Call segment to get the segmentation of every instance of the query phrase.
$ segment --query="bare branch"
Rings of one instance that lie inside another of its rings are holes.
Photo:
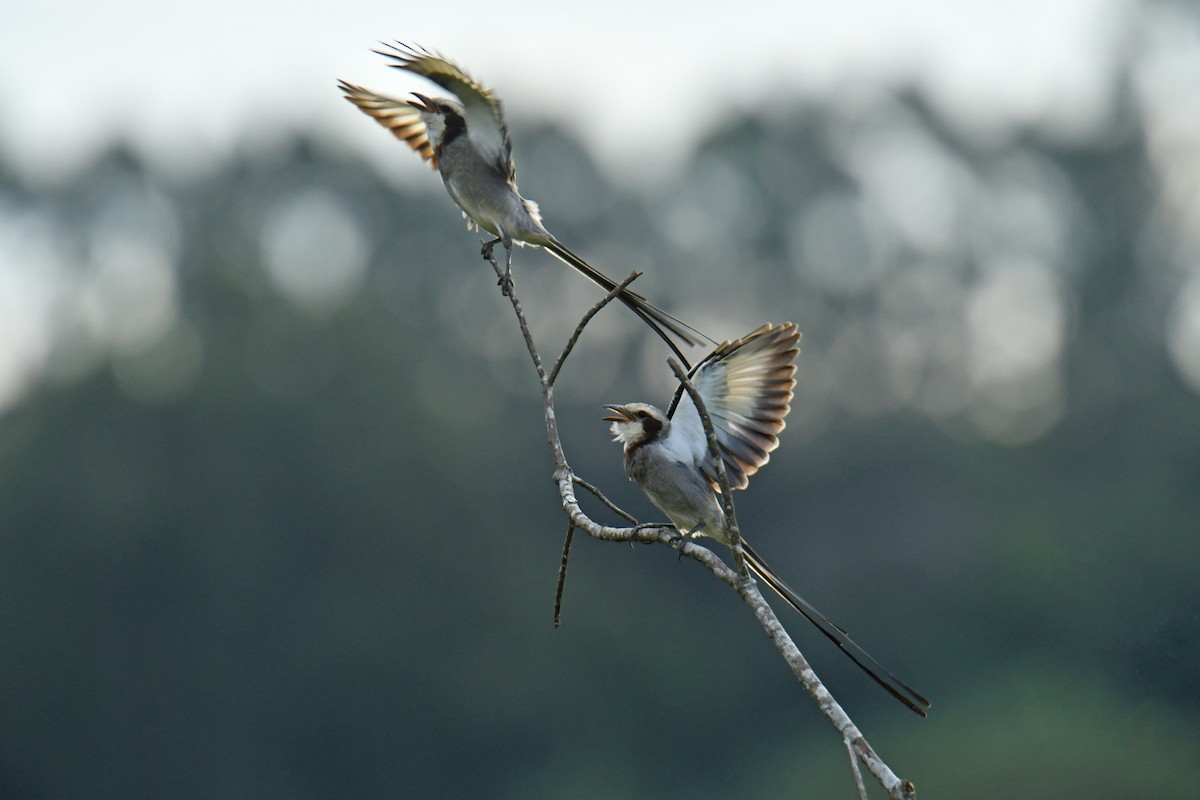
[[[570,551],[573,539],[575,528],[574,524],[569,524],[564,542],[556,588],[553,618],[553,624],[555,628],[559,628],[561,621],[561,608]]]
[[[595,496],[608,508],[635,526],[639,524],[637,519],[623,510],[610,500],[596,487],[590,483],[576,475],[573,475],[574,482],[590,492]]]
[[[856,787],[860,800],[869,800],[861,772],[859,768],[858,761],[854,748],[849,740],[843,740],[848,753]]]
[[[677,363],[672,361],[672,367],[688,389],[705,425],[710,451],[713,455],[728,522],[733,531],[731,538],[738,570],[733,570],[712,551],[689,540],[679,543],[678,533],[671,526],[641,525],[630,528],[617,528],[599,524],[586,515],[580,507],[575,492],[577,484],[599,494],[598,490],[576,478],[566,458],[560,436],[554,402],[554,386],[546,372],[514,289],[510,289],[509,296],[530,356],[539,377],[548,442],[555,464],[554,477],[561,503],[572,530],[577,529],[598,540],[655,543],[665,545],[702,564],[717,578],[734,589],[748,605],[794,674],[851,751],[894,800],[915,800],[915,788],[911,782],[900,779],[875,752],[852,721],[815,674],[747,573],[737,531],[730,491],[709,418],[700,398]],[[500,264],[492,257],[491,262],[499,278],[504,274]],[[555,364],[555,375],[569,353],[570,346]]]
[[[573,349],[586,326],[595,315],[624,291],[626,287],[640,276],[640,272],[634,271],[611,290],[587,312],[581,319],[550,372],[548,380],[552,386],[555,382],[560,370]]]
[[[510,299],[529,353],[533,362],[543,388],[544,399],[548,385],[547,375],[539,352],[533,341],[531,333],[515,292],[513,283],[510,276],[506,275],[504,270],[499,264],[491,249],[487,249],[484,256],[492,266],[502,284],[507,281],[505,295]]]

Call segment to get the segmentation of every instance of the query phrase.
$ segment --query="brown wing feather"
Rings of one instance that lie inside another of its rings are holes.
[[[339,80],[338,85],[347,100],[387,129],[397,138],[406,143],[436,170],[437,166],[437,157],[429,140],[427,131],[418,111],[405,101],[381,95],[360,86]]]

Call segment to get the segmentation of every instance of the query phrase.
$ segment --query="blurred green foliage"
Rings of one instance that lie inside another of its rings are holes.
[[[40,220],[75,286],[95,276],[99,238],[156,243],[170,266],[167,322],[115,336],[149,301],[137,294],[105,324],[67,336],[78,305],[50,318],[56,337],[43,369],[0,421],[0,797],[853,797],[845,752],[733,595],[666,550],[577,542],[560,631],[549,622],[563,523],[552,484],[535,382],[504,299],[432,175],[400,190],[340,150],[300,140],[276,152],[239,155],[203,180],[176,183],[116,150],[68,185],[35,186],[0,171],[0,203],[11,229]],[[1046,252],[1067,318],[1061,346],[1025,388],[1057,382],[1060,401],[1050,412],[1031,406],[1004,424],[1047,412],[1049,421],[1019,441],[998,442],[967,406],[990,401],[986,381],[949,411],[938,411],[937,369],[918,359],[911,392],[879,383],[895,367],[884,335],[835,362],[839,334],[880,320],[890,276],[947,261],[966,290],[981,284],[1004,238],[982,242],[970,213],[950,226],[960,249],[887,246],[886,217],[845,229],[844,252],[809,254],[805,210],[822,207],[841,225],[841,199],[869,197],[847,160],[836,112],[815,107],[714,132],[678,179],[643,193],[610,185],[578,144],[559,130],[516,128],[523,189],[541,202],[557,235],[613,275],[643,267],[642,292],[721,337],[787,317],[806,331],[794,414],[781,450],[739,502],[744,529],[775,567],[879,658],[935,700],[930,720],[912,718],[794,618],[797,640],[882,756],[927,797],[1193,797],[1200,760],[1200,401],[1174,371],[1162,336],[1163,293],[1147,295],[1146,221],[1155,201],[1143,137],[1132,121],[1113,137],[1064,144],[1029,135],[986,147],[953,134],[912,98],[895,97],[888,115],[855,123],[888,142],[888,118],[922,134],[975,177],[1014,159],[1033,165],[1060,239]],[[599,417],[601,402],[665,399],[664,350],[621,308],[607,310],[564,374],[560,414],[574,467],[646,519],[650,508],[626,482]],[[516,252],[517,285],[549,352],[598,294],[541,253]],[[806,257],[876,259],[876,272],[847,287],[841,273],[806,272]],[[939,314],[969,316],[970,291],[930,295]],[[959,335],[949,327],[917,348],[921,354]]]

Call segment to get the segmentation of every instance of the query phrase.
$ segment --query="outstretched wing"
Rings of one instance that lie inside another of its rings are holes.
[[[363,112],[391,131],[395,137],[405,142],[436,170],[437,166],[437,157],[428,137],[427,130],[418,110],[404,101],[375,93],[365,88],[339,79],[338,85],[346,98]]]
[[[785,427],[784,417],[788,414],[795,384],[795,359],[799,352],[800,333],[794,323],[775,326],[766,324],[742,338],[722,344],[692,370],[690,378],[702,398],[711,418],[731,489],[744,489],[748,484],[748,479],[768,462],[770,453],[778,447],[778,435]],[[681,386],[671,413],[672,429],[683,435],[679,440],[687,449],[693,461],[715,484],[716,476],[709,457],[703,426],[695,405]]]
[[[388,49],[374,51],[393,61],[391,67],[409,71],[427,78],[455,95],[465,108],[468,136],[479,153],[493,162],[501,173],[515,180],[515,168],[511,154],[511,144],[500,101],[491,90],[483,86],[452,62],[437,54],[416,46],[398,43],[382,45]]]

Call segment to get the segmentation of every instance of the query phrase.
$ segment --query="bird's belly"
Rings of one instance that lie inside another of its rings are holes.
[[[463,181],[447,178],[444,182],[451,197],[473,223],[499,237],[501,226],[497,224],[497,216],[495,212],[494,203],[490,202],[486,192],[481,192],[473,188],[469,181]]]
[[[535,230],[521,197],[505,182],[495,175],[486,172],[462,170],[443,175],[444,182],[449,193],[459,207],[478,225],[496,236],[506,236],[518,240],[524,240]]]
[[[681,533],[696,533],[721,538],[721,511],[710,488],[681,469],[675,475],[661,474],[650,480],[637,481],[654,505],[667,516]]]

